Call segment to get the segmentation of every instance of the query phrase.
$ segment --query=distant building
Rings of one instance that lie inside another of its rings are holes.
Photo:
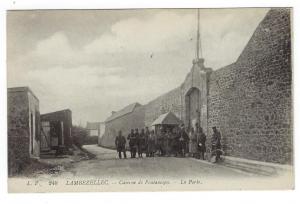
[[[40,154],[40,123],[39,102],[38,98],[34,94],[28,87],[17,87],[15,88],[8,88],[7,99],[7,106],[8,142],[8,170],[10,175],[17,173],[22,169],[31,158],[38,158]]]
[[[102,123],[98,122],[87,122],[86,128],[88,132],[88,136],[95,136],[99,137],[100,135],[100,130],[101,132],[100,125]]]
[[[97,144],[100,145],[102,136],[104,135],[105,129],[105,123],[103,122],[87,122],[86,129],[88,132],[88,136],[93,137],[93,136],[97,136],[98,137]]]
[[[72,147],[73,142],[72,137],[72,114],[71,110],[67,109],[50,113],[42,114],[41,117],[41,150],[45,151],[49,150],[56,149],[59,147],[64,147],[68,148]]]
[[[113,147],[115,146],[114,142],[115,138],[117,135],[120,129],[125,137],[129,134],[131,129],[133,129],[138,128],[139,130],[145,127],[145,107],[138,103],[133,103],[116,112],[114,111],[113,110],[112,115],[105,120],[105,132],[103,136],[100,140],[100,145],[108,147]]]

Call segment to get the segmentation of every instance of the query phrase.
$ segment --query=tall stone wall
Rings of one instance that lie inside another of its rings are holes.
[[[226,67],[220,69],[212,73],[209,82],[208,111],[209,137],[212,134],[211,127],[216,126],[221,130],[223,147],[227,155],[263,161],[281,163],[292,163],[292,118],[291,114],[292,102],[291,82],[292,82],[291,58],[290,9],[271,9],[257,28],[241,55],[235,63]]]
[[[153,121],[160,115],[169,111],[171,111],[180,119],[182,119],[182,106],[181,89],[182,88],[178,87],[159,97],[151,101],[147,104],[145,106],[145,125],[149,127],[150,127]]]

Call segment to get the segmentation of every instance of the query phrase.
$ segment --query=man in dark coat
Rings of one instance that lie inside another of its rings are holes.
[[[216,127],[211,128],[213,129],[213,133],[211,141],[212,147],[212,152],[215,152],[216,157],[216,161],[217,163],[220,159],[221,151],[221,135],[219,131],[218,131]]]
[[[171,147],[172,143],[171,145],[172,141],[172,134],[170,129],[167,129],[167,131],[165,135],[165,138],[164,145],[165,143],[164,147],[165,145],[166,156],[170,156],[171,154]]]
[[[127,138],[129,141],[129,145],[131,154],[131,158],[135,158],[136,157],[137,145],[137,139],[133,129],[131,129],[131,133],[129,134]]]
[[[146,157],[149,157],[150,155],[150,153],[148,151],[149,147],[148,149],[149,141],[150,132],[148,127],[146,127],[145,136],[145,145]]]
[[[147,148],[148,146],[148,151],[147,151],[149,155],[149,157],[154,157],[155,149],[155,138],[156,136],[154,131],[153,129],[150,133],[149,137],[148,138],[148,144]]]
[[[200,155],[200,157],[203,161],[205,158],[206,146],[206,136],[203,131],[202,127],[199,126],[197,129],[198,129],[197,132],[198,148]]]
[[[174,128],[172,132],[172,143],[171,141],[172,151],[171,149],[172,155],[173,153],[175,157],[177,157],[179,152],[179,146],[180,130],[179,132],[178,128]]]
[[[117,137],[116,136],[115,142],[116,148],[119,155],[120,160],[122,158],[121,153],[123,152],[124,159],[125,158],[127,158],[126,153],[125,144],[126,146],[126,140],[124,136],[122,135],[122,131],[120,130]]]
[[[181,128],[180,133],[179,144],[179,148],[180,148],[179,152],[184,158],[185,156],[188,151],[187,146],[189,139],[188,134],[186,132],[184,125],[182,125]]]
[[[164,148],[164,131],[162,127],[161,126],[157,135],[157,148],[159,152],[160,157],[161,156],[164,156],[165,155]]]
[[[142,156],[143,152],[145,149],[145,134],[144,129],[142,129],[140,134],[138,131],[138,129],[136,129],[136,133],[138,140],[138,154],[139,158],[140,158],[144,157]]]

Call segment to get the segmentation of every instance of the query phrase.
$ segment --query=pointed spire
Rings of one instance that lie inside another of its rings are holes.
[[[197,9],[197,31],[196,38],[197,36],[196,47],[196,58],[193,60],[193,64],[197,64],[198,66],[203,67],[204,65],[203,66],[204,60],[202,54],[201,36],[200,33],[201,33],[200,20],[200,11],[201,10]]]
[[[200,28],[200,12],[198,8],[197,10],[197,37],[196,52],[196,58],[197,60],[201,58],[202,58],[202,48],[201,43]]]

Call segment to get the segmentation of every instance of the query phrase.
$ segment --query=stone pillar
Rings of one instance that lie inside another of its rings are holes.
[[[200,59],[198,59],[194,62],[199,70],[200,70],[200,76],[199,85],[201,96],[200,119],[200,124],[203,129],[204,132],[207,136],[208,132],[208,82],[209,76],[212,71],[212,69],[210,68],[206,68],[204,65],[204,59],[202,58]]]
[[[209,133],[207,128],[208,124],[208,106],[207,108],[208,102],[208,82],[209,76],[213,69],[204,67],[204,60],[205,59],[201,58],[199,59],[194,59],[192,68],[190,72],[187,76],[184,82],[181,87],[182,91],[182,97],[184,104],[183,104],[185,124],[187,125],[189,116],[188,113],[189,112],[186,102],[187,104],[186,98],[190,92],[194,88],[198,89],[200,93],[199,106],[198,108],[200,116],[200,125],[205,133],[205,134]]]

